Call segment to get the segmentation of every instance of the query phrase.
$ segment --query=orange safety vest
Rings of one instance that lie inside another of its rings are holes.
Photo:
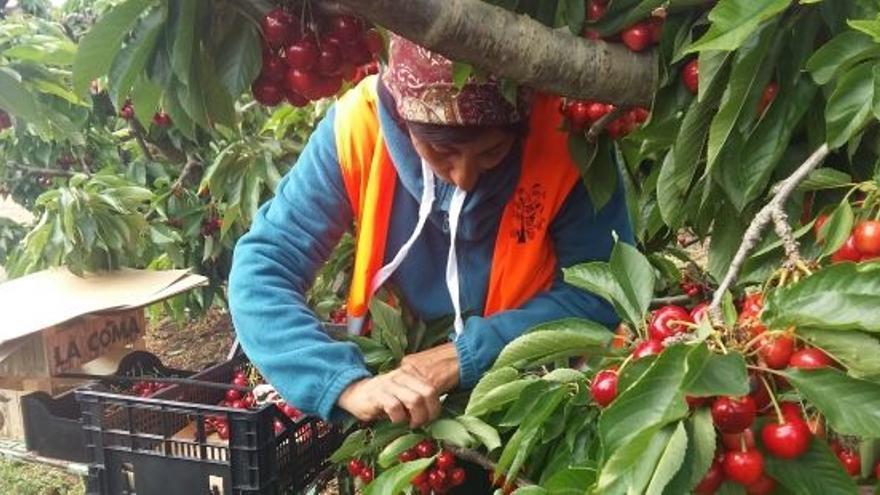
[[[535,295],[551,286],[556,274],[556,253],[548,228],[579,177],[577,169],[569,154],[566,133],[560,130],[562,118],[558,110],[559,98],[539,94],[535,99],[531,110],[528,135],[525,139],[519,180],[514,193],[504,208],[495,244],[484,312],[485,316],[520,306]],[[377,77],[371,75],[341,97],[336,103],[335,128],[336,147],[344,183],[355,218],[356,244],[354,267],[347,307],[349,319],[365,317],[369,303],[372,280],[383,264],[387,236],[397,178],[396,171],[385,144],[378,114]]]

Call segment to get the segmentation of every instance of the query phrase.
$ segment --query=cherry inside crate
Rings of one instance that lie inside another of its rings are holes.
[[[99,384],[76,391],[82,410],[83,429],[90,460],[87,494],[183,495],[188,494],[284,494],[301,493],[329,464],[328,457],[342,442],[342,433],[338,427],[307,416],[291,419],[272,403],[250,409],[239,409],[216,405],[224,400],[225,390],[185,384],[171,386],[147,398],[127,396],[112,393]],[[231,383],[235,373],[247,362],[242,356],[199,372],[190,378],[219,383]],[[221,438],[210,426],[219,418],[228,425],[228,439]],[[284,426],[276,430],[276,420]]]

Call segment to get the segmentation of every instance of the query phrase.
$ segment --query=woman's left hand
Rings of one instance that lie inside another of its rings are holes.
[[[457,353],[453,343],[447,343],[421,352],[404,356],[401,362],[400,368],[410,373],[417,375],[430,384],[441,394],[447,392],[458,385],[460,368]]]

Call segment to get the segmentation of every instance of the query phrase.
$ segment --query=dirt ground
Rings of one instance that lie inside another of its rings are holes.
[[[179,369],[200,370],[211,364],[225,360],[234,339],[232,323],[227,311],[215,308],[202,318],[181,324],[168,320],[151,325],[146,337],[147,350],[157,355],[166,366]]]

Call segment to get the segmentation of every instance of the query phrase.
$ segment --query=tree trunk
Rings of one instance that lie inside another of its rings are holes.
[[[639,54],[630,51],[623,45],[587,40],[574,36],[567,30],[554,30],[526,16],[516,14],[480,0],[336,0],[335,3],[448,58],[471,64],[497,76],[508,78],[530,87],[549,92],[582,99],[593,99],[625,106],[650,106],[656,76],[656,58],[653,53]]]

